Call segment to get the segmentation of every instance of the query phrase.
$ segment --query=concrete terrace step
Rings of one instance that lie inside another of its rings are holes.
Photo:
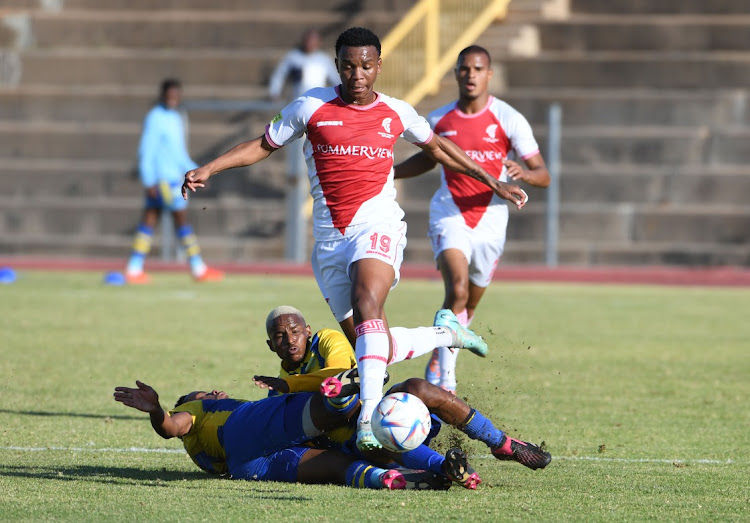
[[[750,16],[723,17],[719,20],[706,20],[700,17],[669,16],[651,17],[645,20],[635,17],[617,16],[581,20],[577,18],[563,23],[540,23],[538,27],[542,49],[591,51],[612,50],[697,51],[707,50],[716,51],[744,51],[747,47],[747,37],[750,26]]]
[[[533,61],[508,57],[502,64],[508,86],[512,88],[534,88],[557,85],[561,88],[617,89],[628,88],[673,89],[704,88],[718,89],[745,88],[750,82],[750,52],[611,52],[605,51],[581,53],[545,51]]]
[[[33,206],[36,199],[42,197],[51,197],[64,198],[70,196],[78,196],[95,198],[122,195],[133,195],[140,194],[142,190],[137,174],[135,161],[106,159],[98,160],[87,159],[76,161],[45,158],[36,159],[0,158],[3,168],[0,172],[0,184],[7,188],[3,192],[4,197],[25,200],[29,206]]]
[[[574,13],[635,14],[725,14],[729,13],[742,14],[750,14],[750,4],[742,0],[713,0],[709,2],[704,0],[662,0],[658,1],[648,0],[609,0],[605,2],[598,0],[570,0],[570,11]]]
[[[733,206],[744,205],[750,192],[750,165],[725,166],[642,164],[617,164],[599,165],[566,163],[562,165],[560,177],[561,199],[567,203],[590,203],[594,202],[654,204],[665,205],[696,204],[703,205],[714,201]],[[418,178],[400,181],[398,187],[400,201],[422,205],[427,208],[439,182],[438,170]],[[521,184],[529,195],[531,203],[547,202],[548,190]]]
[[[682,164],[702,164],[712,153],[712,144],[717,139],[707,128],[660,126],[583,126],[566,126],[562,135],[561,158],[563,164],[569,163],[603,165],[613,163],[659,163]],[[547,126],[536,126],[535,135],[540,144],[547,144]]]
[[[497,97],[507,102],[524,115],[533,126],[547,124],[550,104],[557,103],[561,106],[564,125],[711,125],[749,125],[750,119],[748,91],[744,89],[710,90],[680,89],[620,89],[554,88],[541,87],[537,88],[513,88],[502,91],[495,91]],[[442,83],[441,92],[422,101],[417,108],[421,115],[455,100],[457,94],[455,80],[448,76]],[[503,67],[501,62],[494,67]]]
[[[138,176],[136,158],[115,160],[110,158],[93,159],[83,158],[74,160],[63,158],[23,158],[0,157],[3,168],[0,172],[0,182],[6,187],[3,196],[25,200],[26,204],[32,206],[37,197],[127,197],[140,196],[143,190]],[[284,157],[270,158],[258,166],[231,170],[213,178],[208,186],[197,198],[206,199],[228,196],[282,200],[286,190]]]
[[[695,240],[720,244],[744,244],[750,242],[750,209],[742,205],[733,206],[719,204],[691,205],[656,205],[627,203],[617,204],[606,202],[584,203],[561,203],[559,241],[606,242],[688,242]],[[546,211],[544,203],[529,204],[522,212],[515,211],[511,213],[507,234],[508,241],[520,239],[544,239],[546,229]],[[428,209],[411,205],[405,208],[410,238],[427,236]]]
[[[102,235],[133,235],[139,220],[143,203],[140,197],[135,196],[128,198],[104,198],[68,197],[64,199],[53,197],[38,197],[32,203],[20,198],[0,198],[0,231],[4,234],[48,234],[91,235],[95,237]],[[189,209],[189,216],[197,233],[210,236],[269,237],[280,235],[284,228],[285,209],[278,200],[260,199],[210,199],[195,197]]]
[[[53,157],[58,158],[81,159],[85,158],[126,160],[131,158],[135,161],[141,129],[140,123],[98,122],[24,122],[0,121],[0,156],[35,158]],[[249,131],[244,126],[213,124],[204,124],[191,125],[189,144],[195,158],[225,150],[230,146],[261,134],[263,130]]]
[[[747,200],[746,195],[750,193],[750,167],[741,165],[734,168],[723,166],[681,166],[638,164],[625,165],[613,164],[605,167],[599,166],[564,164],[560,179],[562,199],[567,202],[604,202],[621,203],[630,202],[659,204],[663,205],[686,204],[704,205],[711,202],[719,202],[723,205],[734,206],[743,206]],[[530,189],[530,198],[546,199],[545,191],[540,189]]]
[[[240,12],[245,11],[262,11],[256,3],[244,0],[160,0],[156,3],[152,0],[108,0],[104,2],[100,0],[65,0],[64,9],[107,10],[150,10],[154,11],[182,9],[192,9],[206,11],[232,10]],[[310,10],[312,5],[317,11],[336,12],[340,11],[354,13],[359,12],[365,9],[374,10],[404,11],[413,5],[412,0],[369,0],[364,8],[361,3],[356,3],[344,0],[315,0],[313,4],[310,0],[274,0],[272,7],[278,10]],[[4,0],[13,2],[41,4],[41,0]]]
[[[0,237],[0,254],[9,255],[67,256],[88,258],[113,257],[122,258],[123,268],[132,247],[132,237],[123,235],[99,235],[95,237],[88,235],[58,234],[5,234]],[[208,263],[231,262],[276,261],[283,258],[283,237],[257,238],[222,238],[200,237],[199,241],[203,257]],[[151,255],[146,262],[146,270],[149,270],[149,260],[158,259],[160,255],[160,237],[156,235]]]
[[[750,262],[750,245],[724,245],[711,243],[681,242],[668,242],[650,243],[646,245],[629,242],[601,242],[565,241],[560,243],[558,251],[559,264],[563,266],[651,266],[670,265],[701,266],[747,266]],[[497,272],[503,271],[504,266],[521,265],[536,265],[545,263],[545,244],[543,240],[509,240],[498,265]],[[404,260],[408,263],[432,263],[432,251],[428,240],[411,235],[404,253]]]
[[[86,84],[158,85],[163,78],[173,76],[180,78],[185,85],[211,85],[236,88],[249,85],[254,86],[267,85],[267,80],[276,64],[284,55],[285,50],[275,49],[208,50],[202,49],[179,50],[169,49],[123,49],[54,48],[43,50],[29,50],[22,53],[21,84],[81,85]]]
[[[39,121],[109,121],[141,123],[147,112],[155,103],[158,85],[134,85],[130,86],[110,85],[75,85],[63,86],[31,85],[0,88],[0,120]],[[228,104],[242,104],[255,102],[259,105],[265,102],[267,94],[266,86],[251,86],[221,89],[208,86],[185,85],[183,91],[186,108],[209,99]],[[275,113],[270,109],[261,111],[223,110],[190,110],[190,122],[196,122],[237,124],[258,117],[264,124]]]
[[[66,10],[56,13],[40,11],[34,13],[31,19],[31,30],[35,47],[81,46],[106,47],[202,49],[211,48],[235,49],[245,47],[265,48],[280,34],[294,35],[287,48],[293,47],[304,31],[310,27],[353,25],[366,25],[376,32],[383,33],[397,21],[398,13],[371,11],[361,14],[349,15],[343,12],[331,12],[318,9],[283,11],[274,6],[274,10],[171,10],[167,11],[141,10]],[[323,48],[332,51],[337,34],[323,35]]]
[[[566,126],[562,138],[562,163],[601,165],[613,163],[664,163],[680,165],[717,164],[741,164],[750,161],[750,152],[745,145],[750,137],[750,127],[726,128],[655,126]],[[99,159],[135,160],[141,126],[135,122],[16,122],[0,120],[0,156],[8,157],[78,159],[88,158]],[[190,149],[197,161],[222,152],[242,141],[259,136],[263,131],[263,121],[257,129],[250,129],[243,125],[230,125],[203,123],[191,124]],[[540,144],[546,144],[546,126],[538,125],[535,129],[535,136]]]

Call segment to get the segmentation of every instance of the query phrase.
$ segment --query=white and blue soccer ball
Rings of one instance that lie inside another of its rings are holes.
[[[396,392],[385,396],[378,405],[373,414],[371,422],[374,435],[384,448],[397,452],[403,452],[415,449],[424,442],[430,431],[431,427],[430,412],[422,401],[417,397],[411,394],[403,392]]]

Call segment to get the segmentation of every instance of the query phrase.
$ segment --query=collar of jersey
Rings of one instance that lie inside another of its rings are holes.
[[[374,101],[366,106],[359,105],[352,103],[346,103],[341,96],[341,84],[335,87],[337,94],[339,98],[347,107],[352,108],[358,110],[367,110],[371,108],[380,103],[381,96],[378,92],[374,92],[376,97]]]

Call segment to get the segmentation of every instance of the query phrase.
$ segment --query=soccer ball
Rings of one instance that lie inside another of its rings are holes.
[[[425,440],[431,428],[430,412],[422,401],[417,397],[411,394],[403,392],[397,392],[385,396],[380,402],[374,412],[371,422],[374,435],[384,448],[397,452],[403,452],[415,449]]]

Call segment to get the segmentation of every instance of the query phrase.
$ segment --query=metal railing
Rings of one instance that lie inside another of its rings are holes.
[[[441,80],[454,65],[458,53],[477,39],[485,29],[495,21],[505,17],[510,0],[420,0],[382,40],[383,68],[378,78],[378,90],[406,101],[412,105],[419,103],[426,95],[435,93]]]

